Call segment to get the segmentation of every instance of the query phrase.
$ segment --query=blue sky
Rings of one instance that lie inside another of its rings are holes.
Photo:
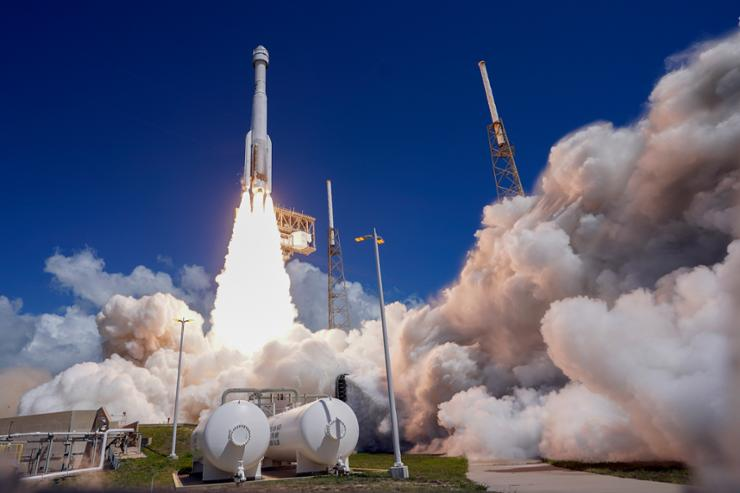
[[[174,265],[201,264],[212,274],[220,271],[240,190],[244,135],[249,125],[252,86],[251,51],[258,43],[267,46],[272,56],[268,73],[269,131],[273,141],[274,193],[277,202],[316,215],[320,250],[307,260],[325,269],[325,178],[334,181],[336,217],[343,237],[347,276],[372,288],[374,280],[369,248],[349,241],[376,226],[388,241],[383,249],[384,278],[391,298],[428,297],[455,279],[479,223],[482,207],[495,197],[485,134],[488,114],[476,62],[486,58],[499,109],[515,147],[525,187],[530,191],[546,162],[550,146],[569,131],[599,119],[626,125],[638,116],[669,55],[735,28],[740,10],[734,2],[462,2],[435,7],[430,2],[404,5],[350,2],[294,5],[275,2],[261,8],[254,2],[25,2],[4,6],[0,21],[0,54],[3,68],[0,80],[0,239],[0,295],[24,299],[26,311],[49,311],[68,302],[69,295],[54,289],[42,265],[57,249],[66,255],[90,246],[106,261],[108,271],[128,273],[140,263],[161,271],[172,268],[157,262],[158,255],[172,258]]]

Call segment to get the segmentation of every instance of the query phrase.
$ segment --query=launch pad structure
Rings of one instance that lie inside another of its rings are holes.
[[[294,210],[275,206],[275,213],[278,227],[280,234],[280,241],[283,258],[286,262],[296,253],[303,255],[308,255],[316,251],[315,234],[315,218],[311,216],[298,212]]]

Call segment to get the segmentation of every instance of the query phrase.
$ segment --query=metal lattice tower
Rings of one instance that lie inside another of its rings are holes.
[[[339,234],[334,225],[331,181],[327,179],[328,213],[329,217],[328,242],[328,328],[348,331],[351,327],[348,296],[347,292]]]
[[[510,143],[502,121],[498,115],[484,61],[480,61],[479,66],[493,123],[487,125],[489,147],[490,151],[497,196],[499,200],[509,197],[524,195],[523,189],[514,157],[514,148]]]

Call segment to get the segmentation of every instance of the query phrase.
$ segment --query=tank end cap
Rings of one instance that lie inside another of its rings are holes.
[[[238,447],[242,447],[246,445],[249,441],[251,437],[251,433],[248,427],[243,424],[239,424],[230,430],[229,435],[229,441],[234,445]]]
[[[333,420],[327,425],[326,430],[326,435],[331,438],[335,440],[340,440],[345,436],[347,432],[347,426],[338,418]]]

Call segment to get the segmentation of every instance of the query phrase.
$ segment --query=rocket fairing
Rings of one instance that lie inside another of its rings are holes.
[[[267,133],[267,112],[266,73],[269,62],[269,55],[267,49],[260,45],[254,49],[252,60],[255,77],[255,89],[253,97],[251,127],[250,131],[246,134],[244,172],[242,180],[243,191],[248,191],[250,195],[250,208],[253,209],[254,195],[261,192],[264,202],[272,187],[272,149],[270,137]]]

